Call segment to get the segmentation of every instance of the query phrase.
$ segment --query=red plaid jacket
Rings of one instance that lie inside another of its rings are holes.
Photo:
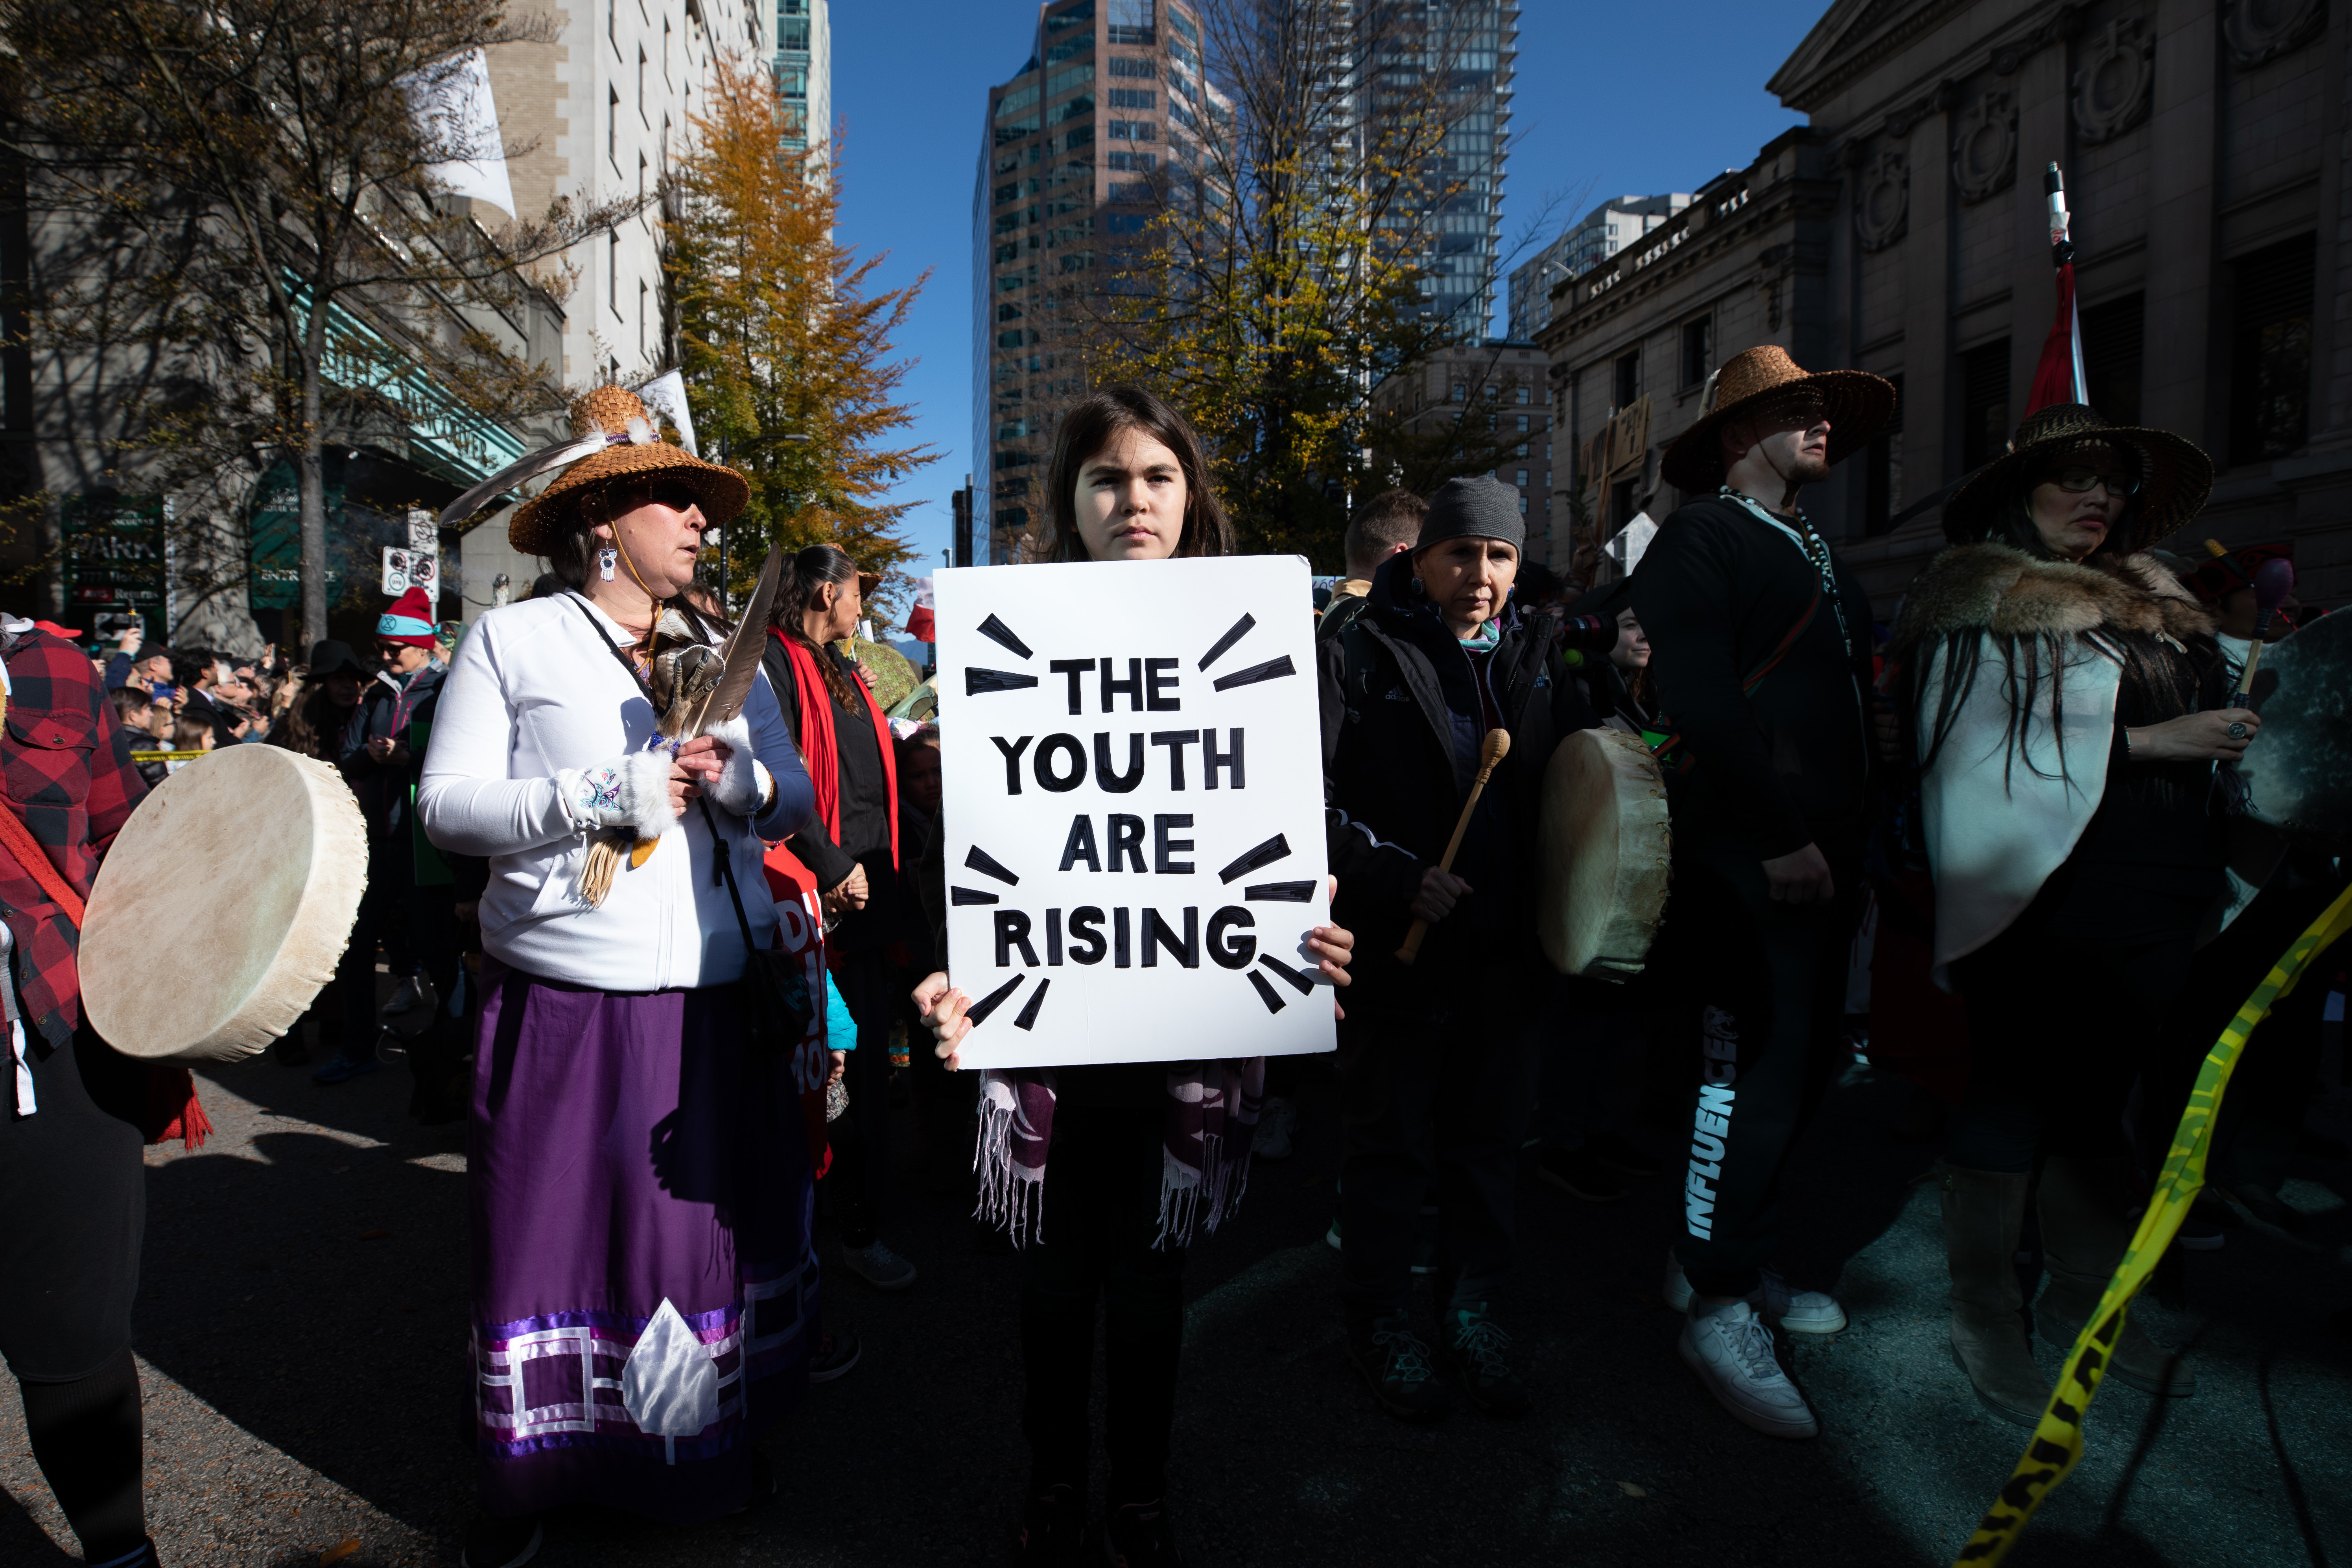
[[[0,789],[60,875],[86,898],[100,858],[147,790],[131,760],[131,738],[120,723],[89,661],[71,643],[36,629],[16,638],[4,656],[10,687],[0,747]],[[16,945],[13,977],[26,1016],[52,1048],[66,1047],[79,1021],[77,929],[28,872],[0,850],[0,904]]]

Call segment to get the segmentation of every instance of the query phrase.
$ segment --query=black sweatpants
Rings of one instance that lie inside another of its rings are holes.
[[[1443,979],[1417,975],[1414,991],[1349,998],[1339,1028],[1338,1061],[1345,1132],[1340,1205],[1343,1243],[1343,1297],[1351,1325],[1402,1311],[1409,1303],[1419,1209],[1428,1200],[1439,1210],[1439,1307],[1492,1303],[1515,1261],[1517,1161],[1535,1099],[1538,1018],[1550,977],[1537,963],[1468,970]]]
[[[1675,1251],[1694,1290],[1702,1296],[1739,1297],[1755,1289],[1780,1241],[1780,1184],[1787,1156],[1836,1077],[1842,1055],[1847,968],[1864,893],[1861,863],[1841,856],[1830,861],[1836,897],[1827,903],[1795,905],[1772,901],[1760,861],[1737,849],[1695,850],[1675,859],[1672,931],[1661,933],[1676,983],[1696,1009],[1700,1058],[1685,1193],[1685,1229]]]
[[[1183,1247],[1152,1246],[1159,1232],[1165,1112],[1160,1110],[1097,1109],[1065,1104],[1057,1108],[1047,1161],[1038,1236],[1023,1252],[1021,1331],[1026,1375],[1024,1427],[1033,1453],[1033,1493],[1065,1483],[1086,1494],[1090,1448],[1089,1399],[1097,1303],[1104,1321],[1110,1506],[1155,1502],[1163,1499],[1183,1329]]]
[[[143,1234],[145,1192],[140,1125],[148,1068],[121,1057],[84,1030],[71,1047],[33,1058],[35,1114],[16,1116],[12,1070],[0,1120],[0,1352],[19,1382],[34,1454],[91,1563],[104,1563],[135,1550],[144,1538],[139,1387],[128,1342]]]

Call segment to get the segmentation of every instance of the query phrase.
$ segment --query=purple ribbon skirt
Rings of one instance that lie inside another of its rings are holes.
[[[816,1330],[817,1269],[812,1244],[812,1175],[801,1112],[785,1064],[747,1063],[736,987],[614,994],[540,979],[486,962],[469,1138],[473,1313],[471,1354],[478,1481],[484,1510],[502,1517],[589,1501],[679,1524],[719,1518],[750,1500],[752,1441],[800,1399]],[[706,1371],[673,1323],[656,1334],[633,1372],[631,1352],[667,1300],[709,1360]],[[698,1431],[676,1431],[685,1422],[715,1413]]]

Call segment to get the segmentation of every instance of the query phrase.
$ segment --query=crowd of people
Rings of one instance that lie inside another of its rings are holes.
[[[1523,1174],[1601,1204],[1674,1172],[1680,1222],[1657,1237],[1660,1289],[1693,1378],[1735,1421],[1780,1439],[1819,1430],[1776,1336],[1842,1331],[1841,1302],[1780,1271],[1784,1169],[1831,1087],[1859,1050],[1916,1084],[1918,1136],[1937,1138],[1956,1394],[2029,1427],[2050,1394],[2030,1337],[2071,1343],[2117,1261],[2203,1050],[2289,938],[2345,884],[2341,862],[2309,847],[2238,856],[2216,776],[2261,731],[2242,695],[2253,567],[2284,546],[2178,557],[2158,547],[2199,515],[2213,468],[2190,442],[2067,405],[2040,411],[1944,507],[1948,542],[1886,622],[1799,501],[1890,419],[1893,388],[1858,371],[1807,372],[1770,347],[1734,356],[1661,467],[1682,497],[1630,576],[1567,582],[1533,561],[1517,490],[1480,476],[1359,506],[1316,637],[1332,922],[1299,933],[1337,1000],[1338,1056],[960,1072],[973,1003],[950,972],[938,728],[891,710],[850,642],[877,581],[832,544],[788,556],[741,711],[699,731],[684,719],[733,626],[697,572],[705,533],[744,506],[743,479],[657,438],[632,394],[602,387],[575,408],[575,437],[607,440],[511,514],[509,539],[551,573],[447,650],[419,593],[383,611],[369,665],[333,641],[295,668],[125,642],[103,671],[31,623],[0,621],[15,690],[39,660],[69,668],[42,700],[60,712],[107,688],[119,721],[41,840],[79,889],[143,787],[132,752],[277,743],[338,767],[368,824],[368,889],[337,982],[313,1009],[330,1087],[374,1071],[386,1014],[429,1013],[404,1044],[418,1121],[468,1123],[473,1311],[468,1333],[479,1510],[462,1548],[468,1568],[519,1568],[541,1552],[548,1509],[592,1501],[687,1524],[749,1507],[778,1486],[756,1443],[810,1386],[854,1373],[861,1349],[829,1302],[837,1289],[915,1289],[923,1263],[889,1244],[902,1165],[936,1193],[977,1192],[979,1217],[1019,1253],[1023,1564],[1078,1563],[1099,1536],[1121,1568],[1182,1561],[1169,1472],[1182,1360],[1185,1258],[1244,1203],[1250,1161],[1291,1158],[1307,1076],[1328,1070],[1341,1152],[1332,1243],[1349,1363],[1389,1417],[1526,1416],[1539,1391],[1507,1327],[1547,1308],[1512,1295]],[[16,1098],[0,1147],[11,1211],[59,1192],[75,1236],[8,1232],[0,1326],[41,1464],[93,1563],[141,1568],[137,1383],[127,1354],[138,1138],[154,1130],[112,1055],[80,1026],[46,911],[70,908],[0,858],[8,936],[48,956],[45,991],[16,972]],[[1566,736],[1605,726],[1655,757],[1672,805],[1673,897],[1643,973],[1616,981],[1556,974],[1537,942],[1547,763]],[[1200,438],[1159,396],[1132,386],[1092,395],[1064,417],[1046,479],[1057,562],[1213,558],[1236,549]],[[2318,984],[2251,1052],[2217,1170],[2244,1207],[2271,1223],[2316,1069]],[[2130,1325],[2108,1370],[2158,1397],[2196,1391],[2187,1359]],[[1108,1483],[1095,1494],[1089,1409],[1098,1314],[1105,1352]],[[48,806],[11,750],[5,773],[15,810]],[[379,947],[399,990],[377,1008]]]

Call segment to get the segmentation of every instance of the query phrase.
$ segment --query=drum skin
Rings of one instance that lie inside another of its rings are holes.
[[[1667,797],[1658,764],[1637,736],[1607,727],[1575,731],[1562,740],[1546,769],[1539,829],[1538,933],[1547,959],[1564,974],[1622,982],[1640,973],[1665,908],[1671,872]]]
[[[2262,718],[2262,729],[2234,768],[2245,789],[2245,815],[2305,845],[2338,854],[2352,847],[2352,611],[2323,616],[2265,650],[2255,679],[2252,706]]]
[[[100,1036],[125,1056],[155,1060],[236,1061],[258,1053],[289,1030],[335,973],[366,885],[367,843],[360,807],[335,768],[279,747],[251,743],[226,748],[180,768],[141,803],[111,845],[89,897],[79,952],[84,1015]]]

